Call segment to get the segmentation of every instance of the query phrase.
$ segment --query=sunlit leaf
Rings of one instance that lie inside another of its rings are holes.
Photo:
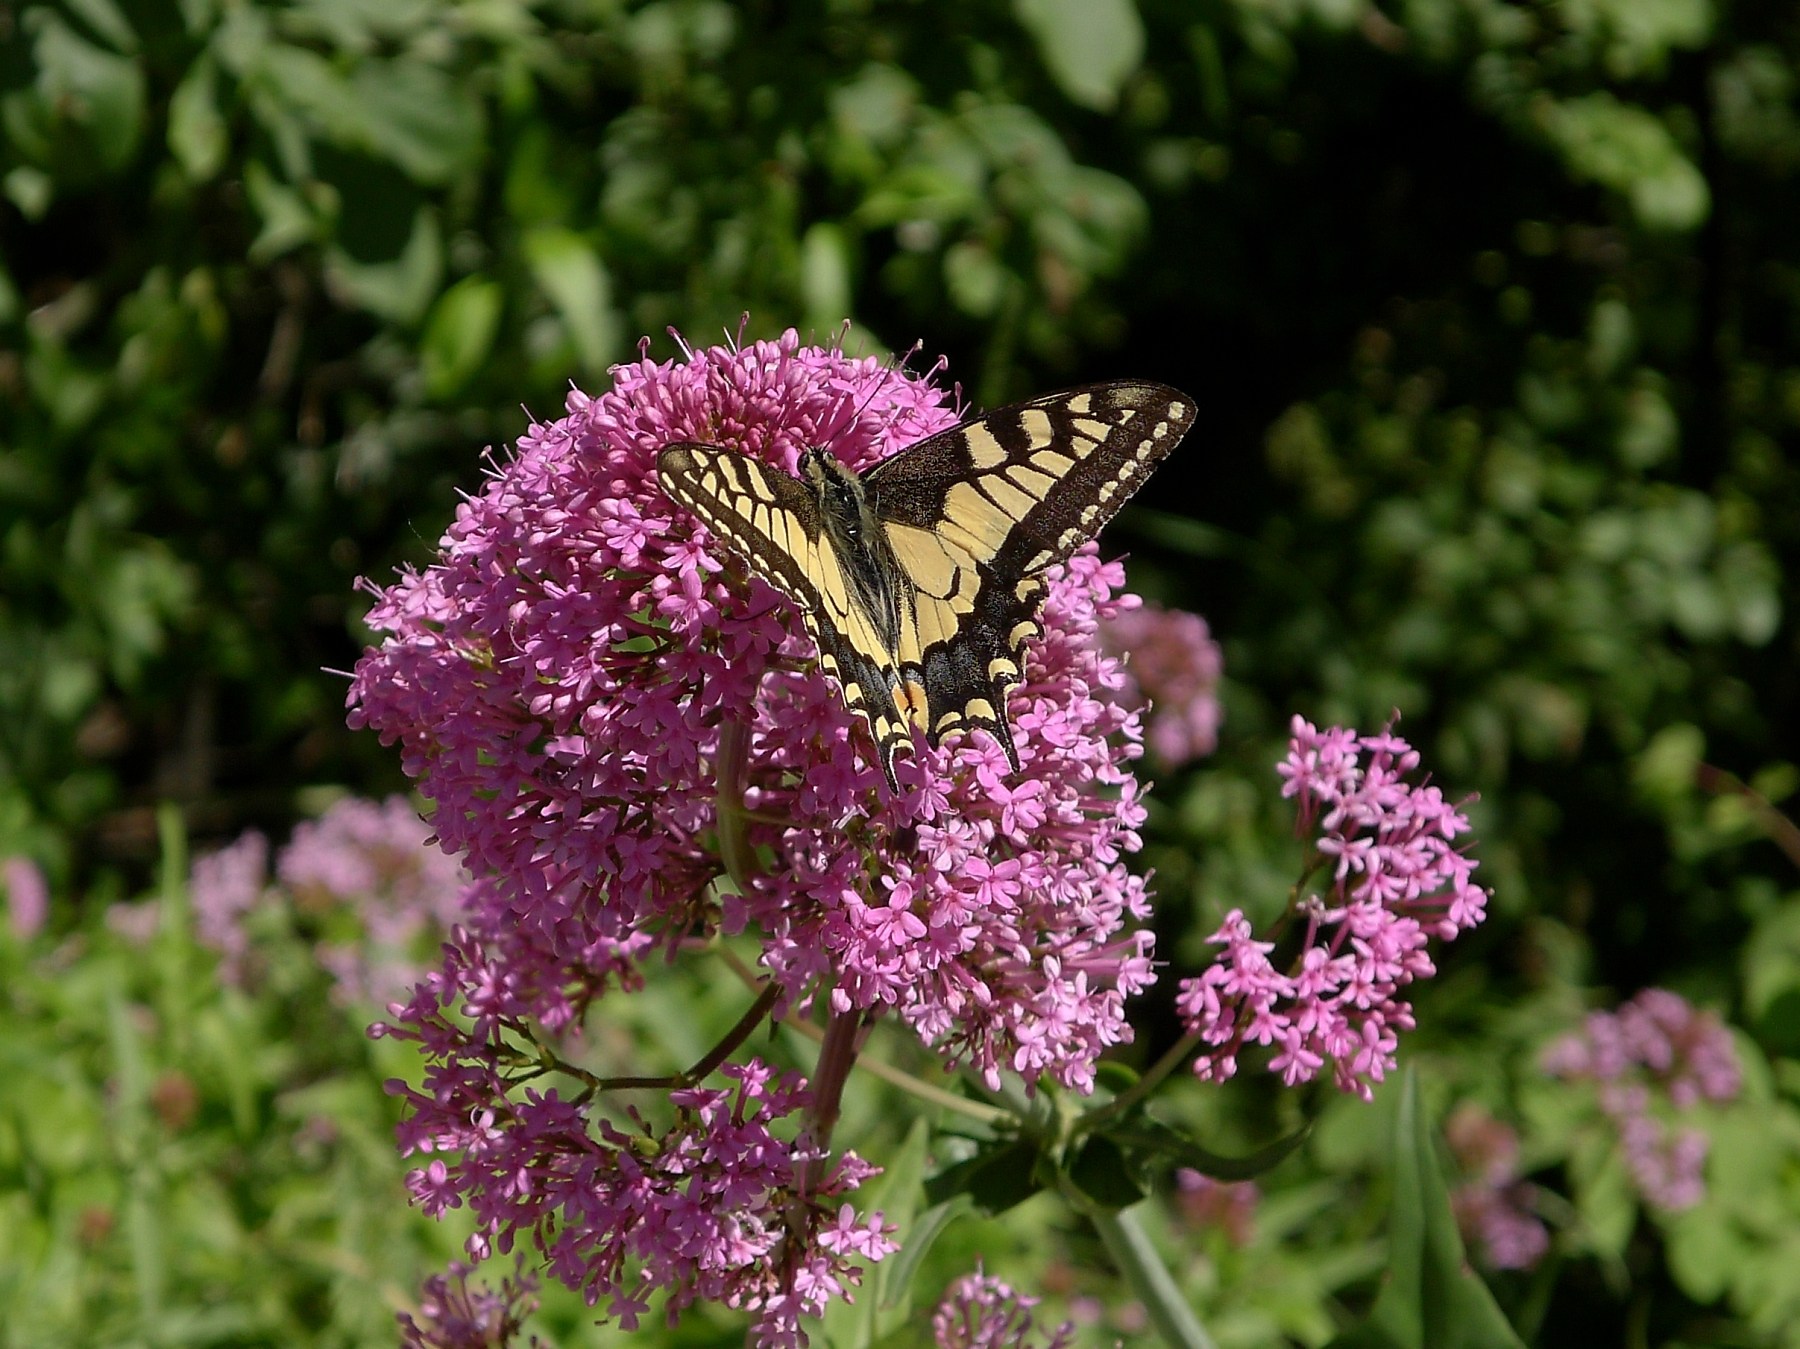
[[[420,349],[421,362],[428,390],[435,397],[444,398],[458,391],[488,356],[498,329],[504,297],[498,284],[478,276],[465,277],[440,296],[426,322]]]
[[[575,232],[550,226],[531,230],[524,238],[525,253],[536,281],[554,305],[579,354],[584,368],[591,373],[602,372],[615,357],[622,341],[607,268],[591,244]]]
[[[1126,80],[1136,71],[1143,57],[1145,41],[1143,25],[1134,0],[1015,0],[1015,14],[1035,39],[1046,66],[1065,94],[1074,102],[1103,111],[1113,108]]]

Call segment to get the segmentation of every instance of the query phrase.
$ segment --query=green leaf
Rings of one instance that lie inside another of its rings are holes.
[[[1669,725],[1658,731],[1637,757],[1632,774],[1633,785],[1644,799],[1667,809],[1678,807],[1692,800],[1697,787],[1697,775],[1705,753],[1705,735],[1699,727],[1685,722]]]
[[[826,333],[850,316],[852,287],[852,264],[848,238],[841,225],[829,222],[817,222],[801,238],[801,288],[808,327]]]
[[[1117,1126],[1104,1128],[1101,1132],[1121,1145],[1167,1164],[1189,1166],[1214,1179],[1229,1181],[1247,1180],[1265,1173],[1294,1152],[1310,1135],[1313,1124],[1309,1121],[1293,1132],[1244,1157],[1229,1157],[1212,1152],[1178,1130],[1159,1121],[1141,1115]]]
[[[931,1129],[924,1119],[916,1119],[898,1150],[887,1161],[880,1176],[858,1192],[858,1208],[865,1212],[879,1211],[897,1229],[904,1254],[917,1240],[913,1217],[921,1195]],[[903,1297],[904,1288],[894,1289],[894,1259],[864,1266],[863,1290],[854,1302],[835,1300],[829,1304],[822,1321],[825,1338],[836,1349],[869,1349],[905,1318],[904,1310],[896,1312],[893,1307]]]
[[[1149,1189],[1125,1150],[1112,1138],[1102,1134],[1088,1138],[1071,1161],[1067,1171],[1069,1181],[1095,1203],[1111,1209],[1123,1209],[1148,1197]]]
[[[216,105],[215,68],[210,58],[202,55],[172,95],[169,112],[168,144],[187,176],[194,182],[208,181],[218,173],[228,149],[226,125]]]
[[[145,115],[146,81],[138,62],[92,44],[48,8],[28,8],[19,23],[36,34],[32,52],[36,83],[32,91],[7,97],[5,131],[18,150],[58,176],[80,177],[94,170],[108,172],[123,167],[134,155]]]
[[[1648,228],[1679,231],[1697,228],[1710,212],[1710,192],[1705,178],[1677,143],[1667,127],[1653,112],[1602,91],[1563,101],[1544,101],[1539,110],[1539,122],[1573,174],[1626,196],[1638,220]]]
[[[903,1235],[901,1250],[880,1266],[883,1276],[881,1305],[885,1308],[904,1308],[908,1300],[912,1283],[926,1255],[939,1236],[958,1218],[974,1209],[973,1200],[966,1194],[960,1194],[926,1209]]]
[[[1409,1068],[1402,1079],[1394,1127],[1391,1170],[1393,1191],[1386,1282],[1366,1322],[1333,1340],[1331,1349],[1525,1349],[1483,1282],[1469,1269],[1437,1155],[1436,1142],[1420,1104],[1416,1073]]]
[[[1071,101],[1103,112],[1114,108],[1126,80],[1137,70],[1144,56],[1145,36],[1141,19],[1133,0],[1015,0],[1015,16],[1032,36],[1050,74]]]
[[[1006,1211],[1036,1194],[1043,1186],[1037,1172],[1040,1153],[1037,1144],[1023,1138],[985,1145],[975,1156],[950,1167],[927,1180],[925,1188],[928,1201],[936,1206],[965,1193],[980,1212],[990,1216]]]
[[[291,251],[312,238],[316,229],[313,214],[300,194],[282,182],[260,161],[252,160],[245,166],[244,177],[246,193],[252,209],[261,221],[261,229],[248,250],[249,259],[256,263],[266,263]]]
[[[0,189],[28,220],[39,220],[47,210],[54,196],[54,180],[45,172],[27,165],[21,165],[8,172],[0,183]]]
[[[553,226],[528,231],[522,244],[536,282],[556,308],[564,326],[573,341],[585,371],[598,375],[611,363],[622,342],[619,316],[613,304],[610,278],[605,265],[591,244],[575,232]]]
[[[444,266],[444,245],[436,211],[426,204],[415,211],[410,234],[398,257],[385,261],[359,261],[342,247],[333,246],[326,253],[326,278],[340,297],[380,317],[402,324],[416,321],[433,301]]]
[[[444,185],[479,160],[484,148],[484,131],[480,106],[473,92],[441,70],[412,58],[389,61],[368,61],[359,66],[349,83],[370,148],[397,165],[419,184]]]
[[[490,355],[503,308],[503,295],[499,284],[478,276],[470,276],[455,284],[439,298],[426,323],[421,346],[421,364],[430,396],[443,399],[457,393]]]

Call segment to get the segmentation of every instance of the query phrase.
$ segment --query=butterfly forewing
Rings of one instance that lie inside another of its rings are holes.
[[[1196,410],[1187,396],[1161,385],[1113,382],[1066,391],[1000,410],[923,441],[874,467],[864,478],[868,503],[884,524],[897,560],[909,571],[920,596],[897,653],[902,674],[917,673],[928,694],[927,729],[933,741],[957,727],[982,727],[997,737],[1015,768],[1018,762],[1005,714],[1007,694],[1022,678],[1024,644],[1037,632],[1043,570],[1067,557],[1107,522],[1190,427]]]
[[[843,565],[826,537],[815,496],[804,483],[751,457],[715,446],[686,443],[666,447],[658,457],[659,482],[671,499],[691,512],[757,575],[796,601],[807,629],[820,649],[821,663],[842,688],[846,703],[872,727],[891,784],[893,749],[910,739],[910,728],[896,708],[893,689],[902,683],[894,662],[846,583]]]

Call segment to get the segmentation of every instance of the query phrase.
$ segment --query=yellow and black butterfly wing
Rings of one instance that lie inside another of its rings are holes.
[[[751,457],[716,446],[680,442],[662,449],[658,459],[658,481],[669,498],[692,512],[726,548],[743,560],[754,573],[796,601],[825,669],[840,685],[847,705],[866,720],[876,738],[884,770],[892,784],[892,752],[901,743],[911,744],[911,729],[896,707],[893,691],[903,687],[899,670],[852,593],[839,558],[826,535],[814,494],[800,481]]]
[[[1023,646],[1037,632],[1045,569],[1067,557],[1106,524],[1193,424],[1196,406],[1185,394],[1153,383],[1117,382],[1075,388],[996,411],[920,442],[871,469],[863,478],[866,500],[883,525],[894,554],[917,590],[897,654],[901,679],[926,691],[925,729],[934,745],[945,732],[961,727],[983,727],[998,739],[1015,769],[1019,764],[1006,717],[1006,695],[1022,680]]]

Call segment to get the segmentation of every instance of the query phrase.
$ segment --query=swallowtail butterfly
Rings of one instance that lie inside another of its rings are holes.
[[[858,475],[823,447],[803,452],[797,477],[725,447],[679,442],[660,451],[657,476],[664,491],[761,577],[793,599],[849,707],[870,726],[890,789],[899,794],[892,759],[917,728],[935,745],[949,731],[979,727],[996,737],[1016,772],[1019,762],[1007,719],[1007,693],[1021,681],[1025,643],[1038,633],[1045,572],[1097,533],[1192,426],[1194,400],[1166,386],[1112,381],[1075,388],[998,410],[926,438]]]

